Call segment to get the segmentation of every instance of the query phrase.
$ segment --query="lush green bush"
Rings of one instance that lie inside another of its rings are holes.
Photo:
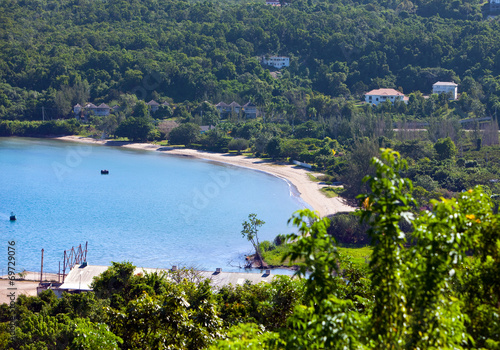
[[[329,217],[331,223],[328,229],[328,233],[333,236],[338,243],[343,244],[364,246],[370,243],[370,238],[368,235],[368,231],[369,225],[366,223],[361,223],[358,217],[350,213],[338,213]]]
[[[38,121],[0,121],[0,136],[30,136],[34,137],[49,136],[61,136],[78,134],[81,129],[80,123],[75,119],[68,120]]]
[[[180,125],[172,130],[169,135],[169,140],[170,144],[177,145],[188,145],[197,141],[200,135],[200,129],[198,125],[191,123],[186,123]]]

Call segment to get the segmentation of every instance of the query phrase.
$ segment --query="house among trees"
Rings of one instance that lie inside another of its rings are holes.
[[[80,115],[82,110],[82,106],[80,104],[76,104],[73,108],[73,111],[75,115],[76,116]]]
[[[407,97],[402,93],[394,89],[381,88],[383,89],[375,89],[370,91],[365,94],[365,102],[377,106],[381,103],[386,102],[384,101],[389,101],[393,103],[397,101],[407,102]]]
[[[216,108],[219,113],[219,114],[223,115],[231,112],[231,109],[229,105],[223,102],[219,102],[219,103],[215,105]]]
[[[109,105],[102,103],[94,110],[95,115],[100,116],[107,116],[109,115],[111,111],[111,107],[107,106]]]
[[[241,105],[240,105],[234,101],[229,105],[231,111],[237,114],[239,113],[241,109]]]
[[[76,117],[78,117],[78,116],[82,119],[86,119],[89,115],[104,116],[108,116],[110,113],[112,109],[111,107],[104,103],[102,103],[98,106],[92,103],[87,103],[84,108],[79,104],[78,104],[73,107],[73,111]]]
[[[159,109],[160,105],[159,103],[154,100],[152,100],[147,103],[147,104],[149,107],[151,111],[151,112],[155,112]]]
[[[450,99],[455,100],[457,99],[457,90],[458,84],[457,84],[453,82],[439,82],[439,81],[433,84],[433,91],[432,89],[433,94],[442,94],[442,93],[450,95]]]
[[[256,118],[258,113],[258,111],[257,107],[254,103],[250,102],[248,102],[243,106],[243,110],[247,118]]]
[[[290,62],[289,57],[283,56],[265,56],[261,57],[261,63],[265,65],[274,66],[272,67],[279,68],[288,67],[290,66]]]
[[[241,111],[245,116],[247,118],[255,118],[258,114],[258,110],[256,105],[252,102],[248,102],[243,106],[239,105],[237,102],[233,101],[230,105],[223,102],[220,102],[217,104],[215,106],[220,115],[224,117],[231,113],[239,114]]]
[[[275,6],[281,6],[281,4],[279,0],[266,0],[266,5]]]

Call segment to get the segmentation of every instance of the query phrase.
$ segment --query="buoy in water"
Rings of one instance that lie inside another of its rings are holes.
[[[16,221],[16,217],[13,212],[11,212],[10,219],[10,221]]]

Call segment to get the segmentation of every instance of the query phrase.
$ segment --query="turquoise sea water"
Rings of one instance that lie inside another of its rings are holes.
[[[62,267],[63,251],[88,241],[88,264],[108,265],[113,261],[131,261],[135,266],[169,268],[173,265],[189,266],[209,270],[221,267],[226,271],[237,271],[239,264],[243,265],[243,255],[251,251],[251,244],[240,235],[242,222],[248,218],[248,214],[255,213],[267,223],[259,231],[261,240],[272,240],[278,233],[289,233],[294,229],[287,225],[287,220],[295,210],[303,208],[305,204],[296,197],[288,183],[273,176],[252,170],[154,152],[49,140],[18,138],[0,138],[0,269],[6,274],[8,241],[16,241],[16,271],[40,269],[41,248],[44,248],[44,271],[57,273],[60,260]],[[9,222],[10,211],[16,213],[17,221]],[[100,169],[109,169],[109,175],[100,175]]]

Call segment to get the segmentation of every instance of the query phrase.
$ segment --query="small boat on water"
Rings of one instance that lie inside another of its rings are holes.
[[[16,221],[16,217],[13,212],[11,212],[10,219],[10,221]]]
[[[108,173],[109,175],[109,170],[101,170],[101,174],[107,175]]]

